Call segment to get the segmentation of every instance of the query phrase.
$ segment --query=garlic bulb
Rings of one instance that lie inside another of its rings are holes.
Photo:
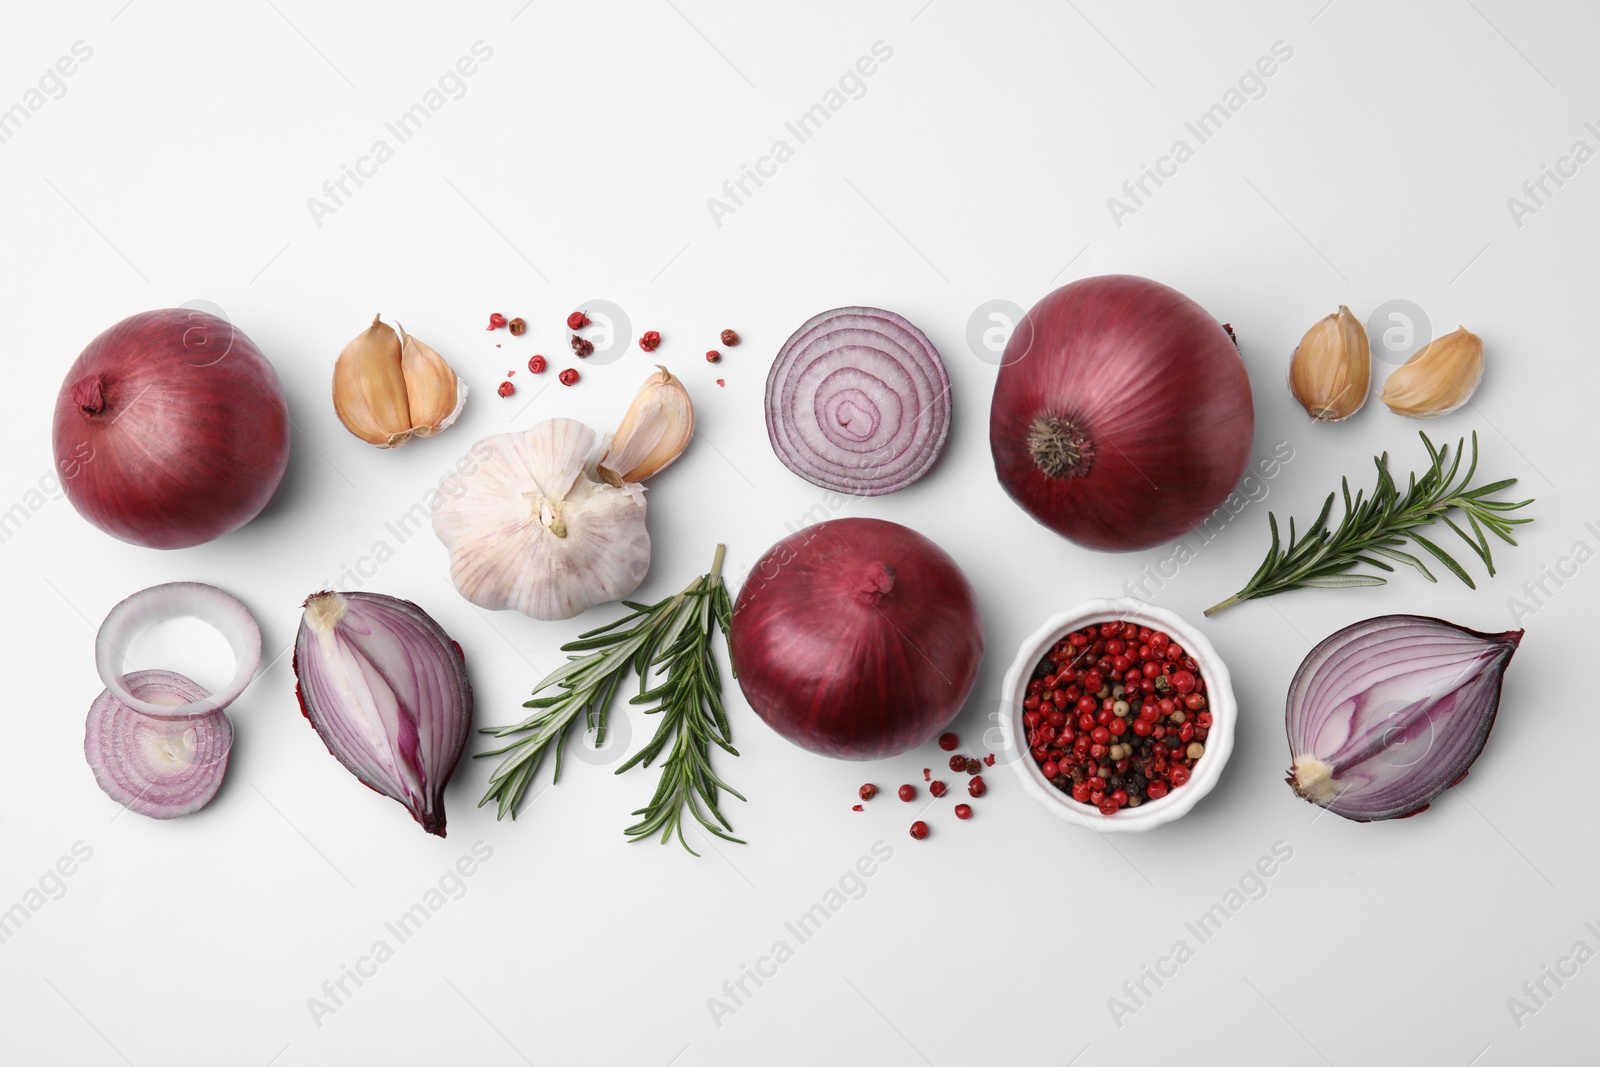
[[[478,443],[462,464],[458,491],[441,496],[432,518],[435,533],[449,550],[452,579],[464,598],[486,609],[515,609],[534,618],[552,620],[571,618],[596,604],[619,599],[637,588],[649,570],[650,548],[643,488],[635,484],[610,485],[597,471],[607,444],[590,427],[572,419],[551,419],[524,431],[491,436]]]

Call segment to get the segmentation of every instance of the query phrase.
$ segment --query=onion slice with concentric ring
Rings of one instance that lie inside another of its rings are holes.
[[[803,324],[783,345],[768,375],[765,403],[768,434],[777,457],[794,473],[818,486],[852,496],[876,496],[898,491],[923,477],[940,457],[948,437],[952,409],[949,377],[938,351],[920,329],[898,314],[870,307],[843,307],[820,313]]]
[[[129,810],[155,819],[169,819],[197,812],[217,794],[226,771],[232,743],[231,723],[220,708],[186,718],[156,717],[130,707],[107,688],[92,704],[86,721],[85,756],[103,792]],[[120,677],[120,687],[141,702],[164,707],[177,707],[201,701],[210,696],[206,689],[183,675],[168,671],[144,670]]]

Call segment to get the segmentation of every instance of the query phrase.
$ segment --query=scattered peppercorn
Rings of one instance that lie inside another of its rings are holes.
[[[856,812],[861,812],[865,810],[862,804],[856,804],[852,806],[852,810]]]
[[[719,378],[715,380],[717,385],[720,387],[725,387],[725,381]]]
[[[975,798],[984,796],[986,792],[986,785],[981,776],[974,776],[969,780],[968,787],[969,795]]]
[[[569,368],[561,371],[557,378],[563,386],[571,386],[580,380],[579,371]]]
[[[954,807],[954,813],[958,819],[965,820],[970,819],[973,810],[970,805],[964,803],[958,804]]]
[[[573,333],[570,339],[571,349],[581,358],[586,358],[593,353],[594,349],[593,343]]]
[[[878,791],[876,786],[870,782],[861,786],[858,793],[862,801],[870,801],[876,796]]]
[[[498,395],[503,398],[512,396],[515,391],[515,387],[511,381],[504,381],[499,384],[497,391]]]
[[[574,311],[567,317],[566,322],[569,329],[574,330],[580,329],[591,324],[591,320],[587,316],[585,312],[579,311]]]
[[[529,360],[528,365],[530,372],[534,374],[542,374],[547,368],[547,360],[541,355],[534,355]]]
[[[927,824],[920,820],[913,823],[910,828],[910,835],[913,839],[920,840],[924,839],[928,836],[929,830]]]
[[[659,332],[652,330],[643,333],[639,339],[639,344],[642,350],[646,352],[653,352],[660,345],[662,338]]]
[[[489,318],[489,323],[485,330],[491,331],[507,326],[507,319],[500,313],[496,312],[491,314]]]
[[[914,786],[909,784],[903,784],[898,791],[899,800],[906,802],[912,801],[916,796],[916,791]]]
[[[952,732],[947,732],[942,734],[938,740],[939,747],[946,751],[951,751],[955,749],[959,742],[957,735]]]
[[[738,345],[740,342],[740,336],[732,329],[724,329],[720,335],[720,341],[724,346],[731,347]]]
[[[962,769],[969,775],[977,775],[981,772],[982,766],[979,760],[972,758],[966,759]]]
[[[714,364],[720,362],[722,357],[720,353],[716,350],[708,350],[705,357],[707,361]]]
[[[526,323],[524,319],[518,317],[510,319],[507,325],[512,336],[520,336],[526,332]]]
[[[951,757],[948,763],[950,770],[956,773],[962,773],[965,769],[967,760],[965,756],[958,754]]]
[[[929,792],[936,798],[944,796],[947,790],[947,784],[941,780],[931,781],[929,788]]]
[[[995,754],[991,753],[983,757],[983,763],[987,766],[994,766],[996,758]]]
[[[923,768],[924,782],[931,782],[931,768]]]

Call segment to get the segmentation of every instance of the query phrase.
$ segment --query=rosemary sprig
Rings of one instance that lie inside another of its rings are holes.
[[[1465,442],[1461,440],[1452,454],[1448,446],[1436,448],[1424,432],[1420,436],[1430,456],[1431,466],[1420,478],[1413,473],[1402,495],[1389,472],[1387,452],[1375,459],[1379,481],[1369,498],[1358,492],[1352,501],[1347,479],[1341,479],[1345,514],[1339,526],[1331,532],[1326,525],[1337,494],[1330,494],[1316,520],[1302,537],[1297,537],[1291,517],[1287,547],[1281,545],[1276,516],[1269,513],[1272,543],[1265,560],[1240,592],[1205,611],[1207,617],[1242,601],[1305,587],[1331,588],[1384,585],[1387,580],[1378,575],[1346,573],[1361,563],[1392,573],[1391,561],[1411,566],[1431,582],[1438,581],[1419,556],[1400,550],[1408,538],[1472,589],[1477,587],[1471,577],[1445,550],[1417,530],[1441,520],[1454,530],[1483,562],[1492,577],[1495,573],[1486,532],[1513,546],[1512,527],[1534,521],[1530,518],[1510,518],[1505,515],[1532,503],[1532,499],[1510,502],[1488,498],[1515,483],[1515,477],[1469,489],[1478,461],[1478,444],[1475,431],[1472,436],[1471,460],[1465,473],[1457,480]],[[1470,533],[1448,515],[1451,510],[1458,511],[1470,528]]]
[[[561,647],[570,654],[568,662],[541,680],[524,706],[537,710],[519,724],[483,728],[480,732],[517,741],[478,756],[506,756],[492,774],[480,807],[496,801],[499,818],[515,814],[547,754],[554,750],[553,781],[559,780],[562,746],[581,713],[597,747],[604,744],[608,714],[622,679],[631,672],[640,678],[640,692],[630,704],[658,704],[646,713],[664,715],[652,740],[616,773],[656,758],[670,737],[675,742],[662,770],[662,780],[648,806],[633,813],[645,817],[625,832],[636,841],[661,829],[663,842],[675,832],[692,854],[681,828],[685,807],[712,834],[740,844],[717,806],[720,790],[745,800],[711,770],[710,755],[712,743],[736,757],[721,700],[721,673],[712,649],[717,628],[727,638],[733,608],[720,573],[726,548],[718,544],[710,572],[694,580],[679,593],[651,605],[623,601],[630,613]],[[652,671],[663,679],[653,688],[646,688]]]

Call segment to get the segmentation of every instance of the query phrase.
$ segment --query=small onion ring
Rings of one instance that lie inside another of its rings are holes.
[[[195,582],[177,582],[154,586],[131,595],[111,609],[96,636],[96,668],[109,693],[128,708],[158,719],[192,719],[228,707],[251,682],[261,661],[262,638],[257,623],[240,600],[213,586]],[[154,623],[187,616],[196,618],[215,628],[227,641],[236,659],[235,677],[217,693],[201,693],[182,705],[145,701],[130,691],[124,677],[125,649],[133,637]]]
[[[109,690],[103,690],[87,714],[84,753],[102,791],[126,809],[153,818],[170,820],[202,809],[218,792],[227,767],[232,741],[232,725],[222,710],[186,719],[145,715],[125,703]],[[198,702],[208,695],[203,687],[176,672],[150,670],[131,673],[118,680],[124,689],[137,693],[141,701],[169,708]]]
[[[924,476],[942,454],[949,432],[952,405],[948,373],[936,348],[918,328],[900,315],[870,307],[843,307],[817,314],[792,334],[778,354],[768,375],[765,400],[768,433],[775,453],[791,471],[818,486],[853,496],[878,496],[902,489]]]

